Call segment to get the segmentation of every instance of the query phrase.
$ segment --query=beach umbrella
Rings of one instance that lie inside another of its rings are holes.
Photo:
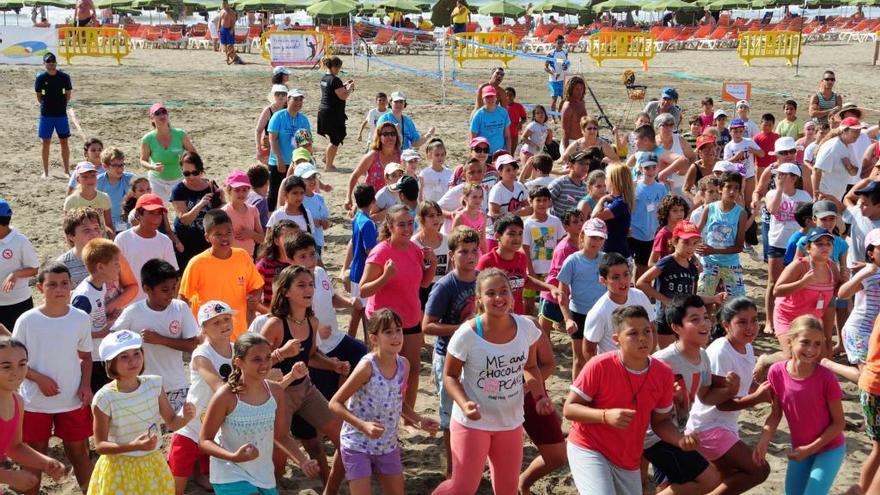
[[[713,10],[720,10],[741,9],[739,8],[747,9],[751,7],[749,0],[716,0],[707,4],[707,8],[708,7]]]
[[[112,9],[123,8],[123,7],[128,8],[132,6],[133,0],[99,0],[95,2],[95,7],[98,9],[104,9],[108,8]]]
[[[880,5],[880,0],[848,0],[845,4],[852,6],[876,6]]]
[[[387,12],[416,13],[422,13],[423,9],[418,4],[411,0],[387,0],[383,1],[377,2],[377,7],[383,9]]]
[[[587,9],[583,4],[577,3],[571,0],[546,0],[546,1],[534,7],[532,12],[541,13],[555,13],[565,15],[579,15]]]
[[[257,12],[262,11],[281,12],[290,8],[287,1],[283,0],[244,0],[234,3],[234,8],[239,11],[244,12]]]
[[[691,3],[680,0],[657,0],[659,1],[652,2],[641,7],[641,10],[648,11],[661,11],[692,10],[703,10],[702,6],[695,3]]]
[[[640,8],[640,4],[633,0],[609,0],[592,6],[592,10],[596,13],[607,11],[616,12],[622,12],[626,11],[637,10]]]
[[[526,11],[523,7],[507,1],[505,0],[498,0],[481,6],[478,10],[479,14],[496,17],[507,17],[516,19],[524,15]]]
[[[29,0],[24,2],[26,6],[33,7],[33,6],[38,7],[48,6],[62,8],[74,8],[75,2],[68,0]]]
[[[309,15],[315,17],[341,17],[346,16],[357,9],[357,5],[355,3],[344,0],[323,0],[308,7],[306,10]]]

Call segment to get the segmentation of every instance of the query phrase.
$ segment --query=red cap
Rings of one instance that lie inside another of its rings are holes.
[[[841,121],[839,127],[843,129],[848,129],[852,128],[861,129],[865,127],[857,118],[853,117],[847,117]]]
[[[705,145],[710,144],[716,144],[716,138],[710,134],[702,135],[697,138],[696,143],[696,149],[698,150]]]
[[[692,222],[685,220],[680,220],[673,231],[673,236],[682,239],[687,239],[701,237],[700,231],[697,225]]]
[[[490,96],[497,96],[497,92],[494,86],[490,84],[490,85],[485,86],[482,90],[482,95],[483,97]]]
[[[149,112],[150,116],[154,116],[153,115],[160,110],[167,110],[163,103],[158,102],[153,104],[150,108]]]
[[[148,193],[143,195],[139,197],[136,203],[136,209],[140,209],[142,208],[147,211],[167,210],[162,199],[157,195]]]

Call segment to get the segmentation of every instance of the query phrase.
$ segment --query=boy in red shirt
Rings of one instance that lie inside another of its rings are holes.
[[[756,166],[756,183],[759,181],[767,167],[776,161],[775,153],[773,153],[776,140],[781,136],[774,131],[775,123],[775,119],[774,115],[770,113],[762,114],[761,123],[761,131],[753,137],[753,141],[764,151],[764,156],[756,158],[755,162]]]
[[[660,439],[685,451],[695,450],[698,443],[695,437],[682,434],[672,421],[673,399],[673,372],[668,365],[650,355],[654,345],[651,325],[647,312],[640,306],[623,306],[612,312],[613,339],[621,350],[602,354],[590,360],[572,385],[562,413],[572,422],[567,451],[572,475],[579,493],[642,493],[640,466],[646,430],[649,425]]]
[[[504,91],[506,92],[508,102],[506,108],[510,122],[509,130],[510,140],[510,153],[515,156],[519,141],[520,133],[522,125],[527,121],[528,113],[523,105],[515,101],[516,95],[516,90],[512,87],[506,87]]]
[[[523,220],[519,216],[509,213],[498,218],[494,224],[495,236],[498,246],[481,257],[477,265],[477,270],[481,271],[487,268],[494,267],[503,271],[507,274],[514,297],[514,314],[524,314],[524,306],[523,291],[526,287],[530,289],[550,291],[554,299],[558,299],[560,289],[544,282],[535,276],[528,256],[521,250],[524,226]]]

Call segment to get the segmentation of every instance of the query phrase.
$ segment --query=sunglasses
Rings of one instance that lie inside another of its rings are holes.
[[[487,153],[487,155],[490,151],[490,148],[488,147],[476,147],[471,149],[476,153]]]
[[[777,152],[777,155],[788,155],[795,154],[796,152],[796,150],[785,150]]]
[[[836,78],[825,78],[822,80],[827,81],[833,82],[836,81]]]
[[[195,177],[201,175],[202,171],[191,171],[193,172],[187,171],[182,171],[182,175],[185,177]]]
[[[168,113],[168,111],[164,109],[160,109],[153,113],[154,116],[158,116],[167,115]]]
[[[390,137],[397,136],[397,133],[392,131],[389,131],[385,132],[381,132],[380,135],[384,137]]]

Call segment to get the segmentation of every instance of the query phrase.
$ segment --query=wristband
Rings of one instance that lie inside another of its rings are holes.
[[[602,412],[602,424],[607,424],[606,419],[606,412],[608,411],[603,409]]]

